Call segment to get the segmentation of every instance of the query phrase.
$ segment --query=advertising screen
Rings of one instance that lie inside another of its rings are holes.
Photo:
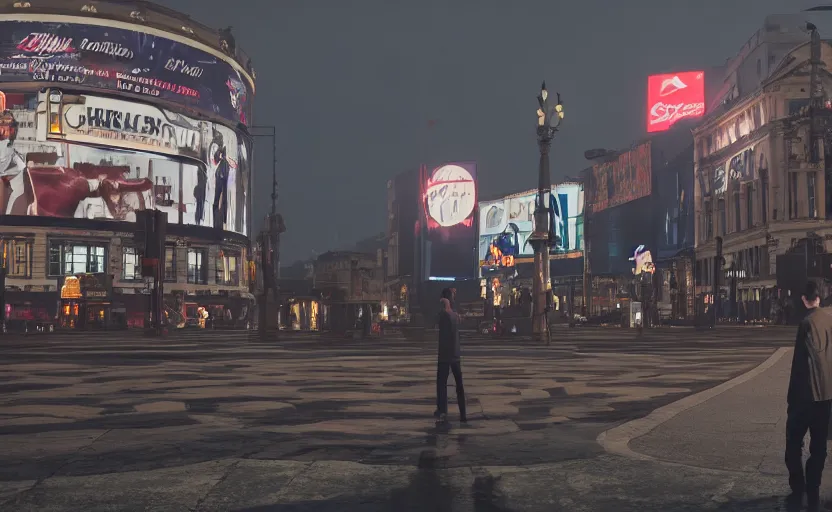
[[[617,159],[599,164],[593,165],[591,180],[591,204],[593,213],[597,213],[611,207],[619,205],[650,195],[652,187],[651,166],[651,141],[646,142],[620,154]]]
[[[203,122],[147,104],[94,96],[62,96],[63,102],[59,105],[61,121],[61,132],[55,135],[55,139],[100,145],[105,140],[109,145],[129,149],[142,150],[201,159],[202,143],[202,126]],[[45,94],[41,94],[41,104],[45,103]],[[42,123],[45,130],[47,124],[45,118]],[[41,111],[47,113],[44,106]]]
[[[647,129],[648,133],[660,132],[668,129],[675,123],[684,118],[699,117],[705,115],[705,88],[704,71],[691,71],[681,73],[671,74],[649,75],[647,87],[648,124]]]
[[[693,190],[694,184],[693,157],[693,146],[690,150],[682,153],[656,175],[656,186],[658,190],[654,194],[659,212],[658,232],[656,242],[659,257],[669,257],[686,248],[692,247],[694,242]]]
[[[605,210],[593,216],[587,253],[589,258],[590,270],[593,276],[612,275],[633,275],[634,262],[630,260],[640,245],[645,245],[647,250],[653,237],[653,223],[651,219],[650,198],[643,198],[626,204]]]
[[[248,149],[233,130],[214,124],[189,120],[187,144],[164,144],[164,138],[149,134],[143,138],[132,132],[114,128],[112,121],[92,130],[79,131],[77,107],[71,107],[73,127],[64,126],[67,143],[62,136],[47,135],[35,113],[36,96],[27,99],[20,95],[7,95],[20,98],[0,113],[0,214],[133,221],[137,210],[156,208],[167,213],[169,222],[204,226],[245,233],[247,227],[246,208],[248,193]],[[150,107],[113,100],[84,97],[97,105],[121,107],[138,111]],[[125,146],[153,148],[157,153],[124,149]],[[190,157],[176,159],[163,153],[177,153]],[[96,146],[75,143],[81,139],[96,142]],[[196,153],[200,158],[189,158]]]
[[[513,240],[516,233],[517,246],[516,257],[533,257],[533,248],[527,241],[535,229],[534,214],[537,193],[535,189],[527,192],[492,201],[484,201],[479,204],[480,215],[478,253],[480,264],[486,266],[488,257],[492,253],[491,246],[498,238]],[[582,250],[582,238],[583,192],[578,184],[562,184],[553,187],[555,201],[554,224],[560,240],[552,253],[563,253]]]
[[[472,162],[448,163],[425,173],[422,180],[422,192],[424,215],[426,221],[428,246],[427,257],[427,273],[429,277],[464,279],[476,277],[475,264],[477,197],[476,174],[476,164]]]
[[[247,114],[252,96],[251,85],[240,69],[214,55],[180,42],[142,32],[90,23],[60,23],[33,21],[13,21],[0,18],[0,83],[37,82],[54,86],[78,85],[108,91],[115,91],[153,98],[158,98],[184,106],[218,114],[232,123],[247,123]]]

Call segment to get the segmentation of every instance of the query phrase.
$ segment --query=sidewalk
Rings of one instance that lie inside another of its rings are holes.
[[[647,434],[632,440],[628,446],[632,451],[660,460],[674,462],[695,467],[752,473],[786,479],[787,473],[783,460],[786,416],[786,398],[792,354],[788,349],[775,364],[757,376],[673,417]],[[822,491],[828,496],[832,495],[832,479],[827,468]]]

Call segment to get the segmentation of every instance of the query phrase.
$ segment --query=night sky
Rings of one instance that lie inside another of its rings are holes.
[[[477,160],[481,195],[487,196],[535,187],[538,156],[535,137],[536,97],[543,79],[551,91],[561,91],[567,116],[551,152],[553,179],[577,175],[587,164],[582,153],[588,148],[625,146],[645,135],[646,75],[716,66],[733,56],[761,25],[766,14],[795,12],[822,3],[808,0],[705,0],[698,2],[635,0],[624,2],[593,0],[522,0],[514,2],[479,0],[421,0],[417,3],[392,0],[157,0],[160,4],[183,12],[214,28],[231,25],[238,44],[252,57],[258,76],[254,123],[278,126],[279,207],[288,229],[281,241],[285,264],[331,249],[347,247],[360,238],[383,231],[386,225],[386,180],[423,162],[433,164],[457,160]],[[261,149],[255,149],[255,227],[269,210],[271,142],[260,138]]]

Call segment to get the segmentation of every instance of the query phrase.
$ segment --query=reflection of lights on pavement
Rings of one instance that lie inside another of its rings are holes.
[[[473,212],[476,205],[476,193],[474,180],[470,172],[457,165],[446,165],[435,170],[428,183],[426,191],[426,203],[429,216],[441,226],[450,227],[466,220]]]

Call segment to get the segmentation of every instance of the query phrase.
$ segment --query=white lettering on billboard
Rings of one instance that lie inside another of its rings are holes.
[[[102,143],[113,146],[121,146],[133,149],[143,149],[176,155],[199,157],[202,147],[201,122],[170,112],[147,105],[104,98],[86,96],[83,103],[71,103],[63,105],[64,131],[67,140],[72,140],[80,137],[88,139],[101,139]]]

